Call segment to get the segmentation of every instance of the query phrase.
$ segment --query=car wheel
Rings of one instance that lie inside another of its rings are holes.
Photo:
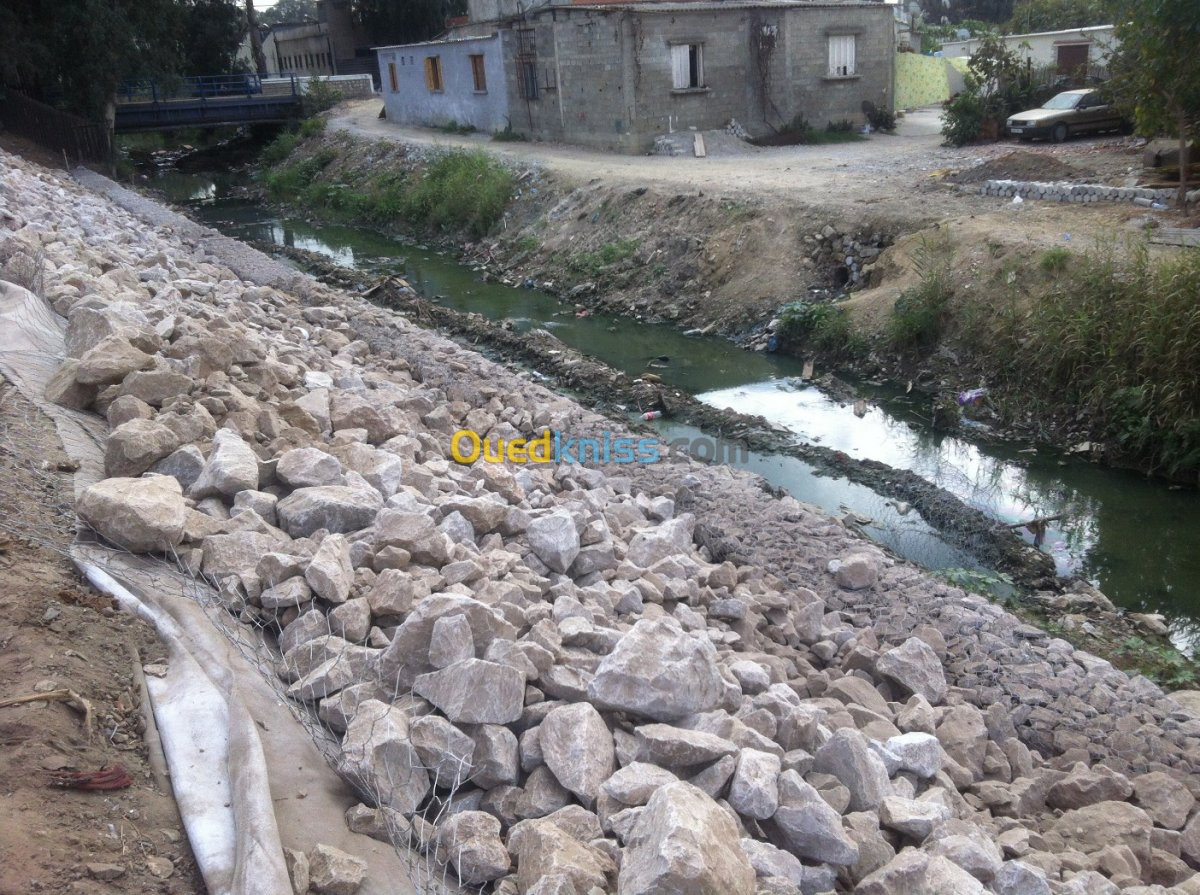
[[[1061,122],[1054,126],[1052,133],[1053,140],[1060,143],[1066,140],[1068,133],[1068,129],[1066,123]]]

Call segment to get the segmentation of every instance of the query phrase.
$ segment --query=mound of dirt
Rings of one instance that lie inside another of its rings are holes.
[[[955,172],[946,179],[951,182],[961,184],[973,184],[995,179],[1054,182],[1065,181],[1085,181],[1095,177],[1096,173],[1089,169],[1062,161],[1047,154],[1018,150],[996,158],[988,160],[971,168]]]

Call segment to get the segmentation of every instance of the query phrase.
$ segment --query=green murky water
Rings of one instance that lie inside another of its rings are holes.
[[[545,327],[565,342],[631,375],[651,371],[713,405],[764,416],[808,439],[861,459],[871,459],[914,471],[1006,523],[1064,514],[1046,533],[1042,547],[1054,557],[1059,572],[1084,575],[1120,606],[1167,615],[1176,643],[1188,648],[1200,643],[1200,493],[1050,452],[980,445],[930,432],[921,419],[922,408],[906,396],[880,390],[864,417],[797,381],[801,366],[794,359],[747,352],[719,338],[686,336],[672,327],[601,315],[576,317],[573,308],[540,291],[482,282],[475,272],[446,256],[353,227],[315,225],[227,195],[234,184],[206,175],[167,174],[154,181],[158,190],[202,220],[233,237],[297,247],[327,255],[342,264],[370,271],[402,274],[424,294],[454,308],[512,320],[520,328]],[[933,569],[979,567],[963,550],[947,542],[913,512],[901,513],[888,501],[863,486],[815,474],[808,464],[793,458],[753,453],[737,462],[803,500],[836,513],[851,512],[872,521],[863,528],[872,537],[910,559]],[[700,435],[696,429],[660,420],[662,436]]]

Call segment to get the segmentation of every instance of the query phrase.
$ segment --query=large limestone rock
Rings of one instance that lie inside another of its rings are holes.
[[[1150,840],[1153,824],[1150,818],[1142,809],[1125,802],[1115,801],[1103,801],[1074,810],[1066,811],[1050,828],[1063,839],[1067,846],[1086,854],[1094,854],[1112,845],[1126,845],[1142,864],[1147,864],[1150,857]]]
[[[453,722],[472,724],[509,724],[520,718],[524,700],[525,674],[519,669],[479,659],[467,659],[416,678],[413,689],[417,694],[429,700]]]
[[[124,335],[117,333],[104,338],[80,357],[75,380],[82,385],[102,386],[121,382],[129,373],[145,369],[153,363],[154,356],[134,346]]]
[[[130,373],[122,382],[119,391],[121,396],[132,396],[154,407],[159,407],[170,398],[188,394],[194,385],[194,380],[188,375],[170,370],[143,370]]]
[[[212,450],[203,469],[189,491],[189,496],[196,499],[214,496],[231,497],[244,490],[257,490],[259,481],[258,458],[237,432],[223,428],[214,435]]]
[[[282,547],[278,538],[269,534],[246,531],[225,534],[214,534],[205,538],[202,547],[202,571],[217,580],[229,575],[250,576],[263,556]]]
[[[414,813],[429,793],[431,786],[428,774],[409,736],[409,727],[406,717],[401,709],[373,699],[360,702],[343,738],[338,770],[356,785],[377,798],[380,804],[394,809],[408,818]]]
[[[468,886],[478,886],[504,875],[508,872],[510,860],[508,851],[500,837],[501,821],[489,814],[482,811],[467,810],[456,813],[439,825],[437,841],[439,856],[453,867],[461,884]]]
[[[366,878],[368,867],[367,862],[328,845],[318,843],[308,855],[309,883],[311,890],[319,895],[354,895],[362,885]]]
[[[330,534],[324,538],[306,569],[303,576],[316,595],[331,603],[340,604],[346,602],[353,584],[354,576],[349,543],[342,534]]]
[[[330,454],[316,448],[306,447],[288,450],[280,456],[276,468],[276,475],[282,483],[293,489],[342,484],[342,466],[338,459]]]
[[[951,707],[943,717],[936,729],[935,733],[945,752],[959,764],[971,772],[976,780],[982,776],[983,762],[988,740],[986,724],[981,712],[973,706],[964,704]]]
[[[643,619],[638,622],[601,661],[588,688],[588,699],[599,707],[629,712],[659,721],[670,721],[715,708],[721,701],[726,690],[716,662],[716,652],[711,642],[692,637],[672,622],[662,619],[651,620]]]
[[[778,780],[781,768],[781,759],[776,755],[746,747],[739,753],[737,765],[730,786],[728,801],[733,808],[744,816],[761,820],[771,817],[775,813],[779,803]]]
[[[920,695],[933,705],[939,704],[945,697],[948,687],[940,660],[932,648],[924,641],[916,637],[911,637],[899,646],[885,652],[876,660],[876,668],[881,674],[897,683],[909,692]]]
[[[111,432],[107,441],[104,462],[106,475],[112,477],[135,477],[150,469],[155,463],[169,455],[179,447],[179,440],[171,430],[157,422],[146,419],[133,419],[120,425]]]
[[[641,725],[635,731],[635,753],[638,760],[669,767],[681,768],[710,763],[738,753],[738,747],[731,741],[707,731],[684,729],[661,723]]]
[[[382,496],[372,489],[337,486],[323,486],[298,489],[278,503],[276,510],[281,527],[294,537],[306,537],[322,528],[334,533],[348,533],[370,526],[383,504]]]
[[[1180,779],[1161,771],[1154,771],[1135,778],[1132,782],[1137,804],[1150,816],[1157,826],[1170,830],[1179,830],[1183,828],[1196,801],[1193,795]]]
[[[1075,809],[1106,801],[1124,802],[1132,793],[1134,789],[1127,778],[1102,765],[1090,768],[1080,762],[1064,777],[1052,785],[1046,794],[1046,804],[1052,808],[1065,809]]]
[[[688,783],[680,781],[659,787],[642,810],[630,834],[619,877],[619,891],[624,895],[752,895],[755,891],[755,872],[740,846],[738,831],[733,819],[702,791]]]
[[[567,511],[558,511],[536,518],[530,522],[527,534],[531,550],[550,569],[561,574],[565,574],[580,551],[580,540],[572,516]]]
[[[577,796],[587,807],[594,804],[601,785],[613,772],[615,761],[613,738],[599,712],[588,703],[576,703],[556,707],[547,714],[540,727],[540,743],[545,763],[563,786]]]
[[[851,728],[840,728],[815,753],[813,767],[818,772],[830,774],[837,778],[850,792],[849,810],[854,811],[872,810],[877,807],[882,799],[891,793],[889,778],[885,765],[871,748],[863,734]]]
[[[443,717],[431,714],[413,720],[410,724],[410,737],[422,760],[433,777],[434,785],[440,789],[455,790],[472,775],[472,757],[475,750],[475,742]]]
[[[423,514],[388,508],[379,513],[374,530],[374,540],[377,550],[386,547],[397,547],[408,552],[415,562],[440,566],[449,561],[451,554],[451,546],[445,534],[439,530],[431,518]]]
[[[109,478],[90,486],[80,496],[77,506],[78,516],[105,539],[135,553],[168,552],[181,543],[189,510],[183,498],[181,487],[176,479],[164,476],[145,478]]]
[[[941,747],[936,737],[931,734],[920,732],[910,732],[889,738],[885,744],[886,751],[894,756],[901,770],[910,771],[925,779],[934,777],[943,765],[943,757]]]
[[[512,828],[508,837],[508,848],[517,859],[517,888],[522,893],[528,893],[538,885],[546,892],[571,892],[585,893],[597,888],[602,891],[611,891],[608,880],[617,870],[610,858],[598,850],[578,841],[551,820],[538,819],[521,821]]]
[[[841,816],[829,806],[815,789],[801,778],[795,770],[786,770],[778,778],[779,807],[771,820],[782,834],[790,851],[801,858],[837,865],[854,865],[859,859],[859,847],[848,837],[842,826]]]
[[[423,598],[409,613],[386,649],[381,660],[381,672],[386,679],[402,689],[410,688],[418,675],[435,670],[429,658],[433,628],[439,619],[460,616],[465,617],[469,623],[476,653],[484,654],[495,638],[511,639],[516,637],[516,630],[481,601],[456,593],[439,593]]]
[[[648,568],[663,559],[690,553],[694,523],[694,518],[689,514],[684,514],[678,518],[667,521],[649,531],[640,532],[631,539],[627,553],[627,559],[639,567]]]

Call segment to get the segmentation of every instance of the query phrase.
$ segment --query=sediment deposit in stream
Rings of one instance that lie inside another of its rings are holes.
[[[555,429],[570,437],[630,434],[603,417],[392,312],[304,279],[253,281],[280,273],[264,256],[231,264],[207,237],[161,218],[150,224],[58,175],[0,154],[0,256],[5,277],[37,269],[32,285],[67,322],[67,354],[51,390],[59,402],[108,416],[107,476],[80,496],[79,515],[107,539],[138,552],[170,554],[219,589],[228,614],[278,644],[277,669],[287,696],[316,714],[340,741],[339,767],[369,802],[347,813],[356,828],[398,837],[465,882],[505,893],[985,893],[1200,893],[1199,693],[1165,694],[1157,687],[883,553],[829,517],[791,498],[775,498],[750,474],[688,462],[597,466],[451,462],[450,437],[459,428],[510,440]]]

